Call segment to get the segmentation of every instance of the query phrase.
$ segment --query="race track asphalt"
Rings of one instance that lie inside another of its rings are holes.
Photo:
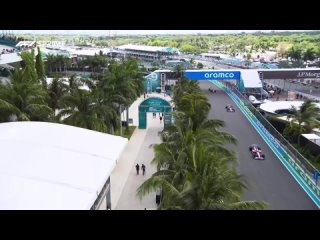
[[[318,210],[316,205],[296,181],[264,141],[262,138],[235,104],[223,90],[219,89],[214,85],[207,81],[200,81],[199,85],[210,101],[211,107],[209,114],[209,118],[214,119],[219,119],[224,121],[226,125],[223,130],[235,136],[238,140],[238,144],[230,147],[238,154],[240,164],[238,167],[239,173],[244,175],[248,187],[243,196],[243,200],[259,200],[266,201],[269,205],[267,209],[276,210]],[[264,160],[253,160],[248,149],[252,143],[258,144],[267,158]],[[233,105],[236,111],[234,112],[226,112],[225,107],[228,103]],[[210,86],[217,90],[217,93],[212,94],[207,90]]]

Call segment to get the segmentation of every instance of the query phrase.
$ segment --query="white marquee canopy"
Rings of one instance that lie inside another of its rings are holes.
[[[0,209],[81,209],[90,209],[108,178],[128,141],[126,138],[61,124],[41,122],[9,122],[11,123],[0,123]]]

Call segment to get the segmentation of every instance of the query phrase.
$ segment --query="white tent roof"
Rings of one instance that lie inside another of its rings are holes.
[[[112,51],[108,48],[92,48],[78,49],[68,48],[66,50],[73,54],[75,54],[81,56],[90,56],[99,55],[100,51],[104,52],[102,53],[104,54],[106,54]]]
[[[10,63],[17,62],[21,61],[23,59],[16,53],[9,53],[5,54],[2,54],[0,57],[0,64],[6,64]]]
[[[293,106],[299,109],[304,102],[302,101],[274,101],[272,102],[268,102],[260,105],[260,109],[266,112],[273,113],[277,113],[274,111],[278,110],[291,109],[292,107]]]
[[[146,51],[155,52],[160,51],[164,51],[165,47],[152,46],[136,45],[132,44],[129,44],[125,45],[119,46],[116,48],[121,49],[128,49],[133,50]]]
[[[240,70],[241,74],[241,77],[243,81],[245,89],[246,88],[262,88],[262,83],[259,77],[257,70]]]
[[[6,64],[11,63],[18,62],[22,61],[22,58],[18,55],[19,54],[15,52],[15,53],[2,54],[0,57],[0,64],[3,65],[1,64]],[[37,48],[34,48],[34,52],[36,56],[38,53]],[[30,52],[31,52],[31,49],[25,51]]]
[[[53,123],[37,122],[9,122],[11,123],[0,123],[0,149],[1,153],[0,164],[0,209],[90,209],[111,173],[128,140],[124,138],[66,125]]]
[[[310,140],[320,140],[320,136],[319,136],[315,134],[301,134],[301,135]]]

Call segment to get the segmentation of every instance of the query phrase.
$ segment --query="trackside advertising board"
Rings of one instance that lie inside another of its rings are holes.
[[[185,71],[184,74],[184,76],[188,78],[190,80],[240,80],[240,71]]]

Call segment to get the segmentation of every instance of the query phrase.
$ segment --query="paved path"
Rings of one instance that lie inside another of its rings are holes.
[[[155,119],[153,119],[152,113],[147,113],[147,129],[136,129],[111,175],[111,202],[112,204],[111,209],[120,210],[144,210],[144,208],[151,209],[156,209],[157,206],[155,202],[155,192],[145,196],[141,201],[136,195],[136,191],[138,187],[156,171],[156,167],[150,164],[154,156],[153,149],[150,145],[161,142],[160,136],[158,134],[163,128],[163,120],[160,125],[159,113]],[[129,118],[133,118],[133,125],[138,126],[138,105],[144,100],[142,96],[129,108]],[[141,166],[142,162],[146,167],[146,174],[144,177],[140,168],[140,175],[136,174],[135,166],[137,163]],[[149,94],[149,97],[155,96],[159,98],[160,94]],[[169,101],[170,101],[170,97],[161,97]]]

